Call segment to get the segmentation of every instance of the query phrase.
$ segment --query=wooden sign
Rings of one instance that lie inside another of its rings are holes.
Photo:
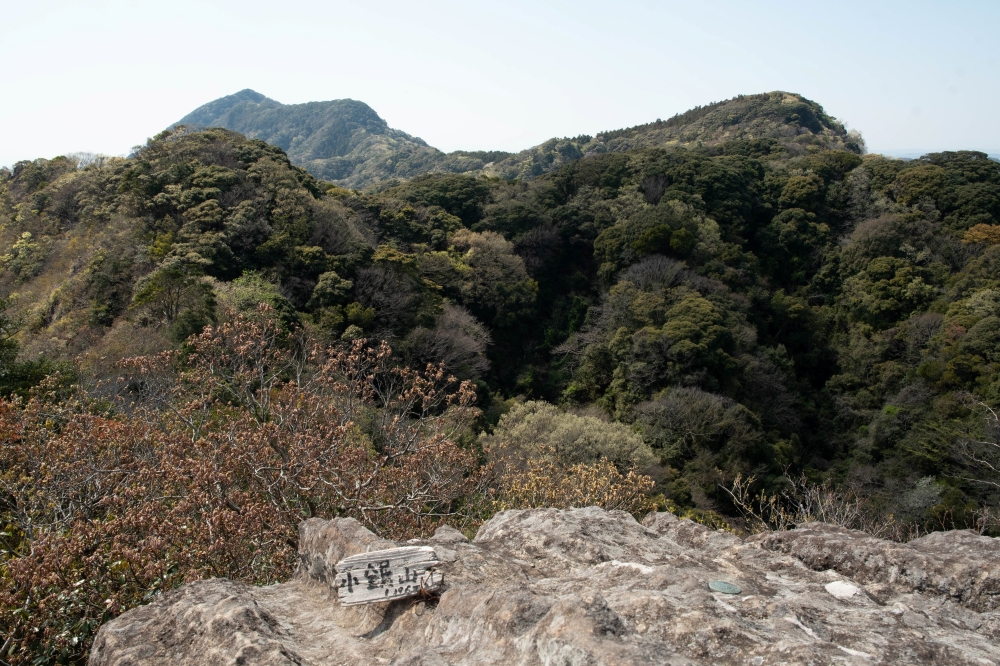
[[[365,553],[348,557],[337,563],[335,584],[341,604],[350,605],[387,601],[413,596],[438,589],[443,581],[443,574],[430,570],[440,563],[434,550],[427,546],[409,546]]]

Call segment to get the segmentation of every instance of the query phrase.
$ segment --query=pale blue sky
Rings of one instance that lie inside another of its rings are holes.
[[[803,94],[864,135],[872,151],[971,149],[1000,153],[1000,55],[997,51],[1000,1],[748,2],[744,1],[484,2],[188,1],[0,1],[0,47],[4,60],[0,114],[0,164],[78,151],[121,154],[205,102],[247,87],[285,103],[354,97],[371,105],[390,125],[421,137],[440,149],[523,149],[551,137],[594,133],[668,117],[696,105],[745,94],[781,89]]]

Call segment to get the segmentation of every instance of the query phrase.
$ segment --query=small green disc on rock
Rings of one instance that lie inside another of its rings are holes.
[[[710,589],[717,592],[735,595],[741,593],[741,588],[734,584],[723,581],[711,581],[709,584]]]

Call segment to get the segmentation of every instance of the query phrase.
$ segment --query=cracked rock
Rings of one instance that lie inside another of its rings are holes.
[[[753,536],[745,540],[664,513],[648,515],[641,525],[629,514],[591,507],[571,510],[543,509],[503,512],[484,524],[471,542],[453,528],[441,528],[431,539],[406,542],[436,548],[445,584],[438,598],[412,598],[363,606],[341,607],[332,584],[335,563],[348,555],[401,545],[380,539],[352,519],[308,520],[300,526],[300,565],[289,583],[257,588],[219,578],[186,585],[143,607],[131,610],[100,628],[90,659],[91,666],[160,665],[352,665],[441,666],[455,664],[583,665],[588,664],[1000,664],[1000,543],[967,531],[936,533],[902,545],[833,526],[811,522],[794,530]],[[708,589],[709,581],[728,581],[741,589],[741,595],[722,594]]]

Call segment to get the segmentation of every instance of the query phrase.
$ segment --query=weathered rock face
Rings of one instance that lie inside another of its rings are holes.
[[[564,511],[553,509],[503,512],[482,526],[472,543],[452,528],[441,528],[430,540],[409,542],[433,546],[441,561],[446,583],[439,599],[411,599],[354,607],[342,607],[332,586],[335,562],[349,555],[399,545],[379,539],[351,519],[309,520],[300,526],[300,565],[294,581],[260,589],[220,579],[188,585],[149,605],[128,612],[101,628],[90,659],[91,666],[144,664],[345,665],[380,663],[413,666],[456,664],[828,664],[833,663],[1000,664],[1000,542],[968,532],[939,533],[902,545],[819,523],[742,540],[666,514],[651,514],[640,525],[628,514],[589,508]],[[738,595],[710,591],[710,581],[727,581],[742,589]]]

